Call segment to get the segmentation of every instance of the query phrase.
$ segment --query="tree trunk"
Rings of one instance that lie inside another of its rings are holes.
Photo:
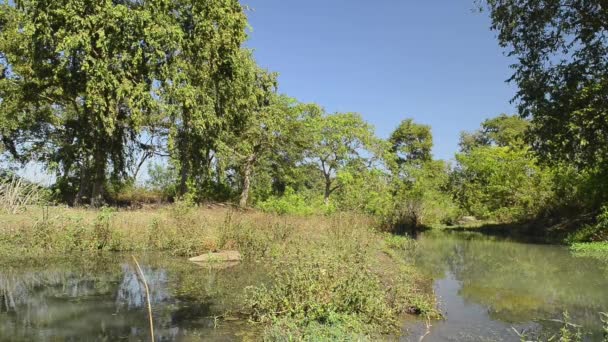
[[[243,176],[243,181],[241,194],[239,204],[239,206],[243,208],[247,206],[248,199],[249,195],[251,180],[251,175],[253,171],[253,165],[255,161],[255,154],[248,157],[244,167]]]
[[[86,158],[80,168],[80,182],[78,192],[75,197],[73,205],[78,206],[85,204],[85,199],[89,193],[90,187],[89,172],[87,163]]]
[[[326,176],[325,186],[324,201],[325,205],[328,206],[329,204],[329,199],[331,192],[331,180],[330,178]]]
[[[95,150],[94,169],[93,167],[94,177],[92,186],[91,197],[91,202],[90,202],[93,207],[100,207],[103,203],[103,191],[105,181],[106,163],[106,158],[101,147],[100,147]]]
[[[180,196],[182,196],[186,194],[188,190],[187,186],[187,182],[189,174],[189,163],[184,159],[186,158],[182,158],[180,167],[181,165],[180,174],[180,183],[179,192]]]

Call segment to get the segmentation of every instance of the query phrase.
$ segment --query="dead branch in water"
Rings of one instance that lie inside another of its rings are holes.
[[[143,282],[146,294],[147,303],[149,320],[150,331],[151,337],[151,341],[155,341],[154,332],[153,319],[151,303],[150,296],[149,288],[146,279],[140,266],[137,260],[133,254],[132,257],[136,265],[138,271],[138,275],[141,276],[141,281]]]

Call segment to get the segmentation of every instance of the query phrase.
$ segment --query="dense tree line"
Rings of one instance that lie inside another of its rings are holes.
[[[608,69],[605,10],[598,1],[489,0],[481,5],[489,10],[500,44],[518,59],[512,79],[520,88],[516,98],[520,116],[502,114],[484,121],[476,132],[464,132],[453,164],[432,158],[432,128],[405,118],[386,140],[377,137],[372,126],[356,113],[326,113],[320,105],[302,103],[278,92],[277,74],[257,66],[251,51],[245,48],[247,17],[238,0],[84,0],[21,0],[0,5],[0,152],[15,162],[37,161],[56,175],[56,199],[73,205],[115,203],[137,200],[137,192],[160,194],[164,200],[223,200],[280,212],[355,210],[380,216],[393,226],[416,226],[455,222],[463,214],[501,221],[523,220],[567,212],[596,212],[606,203],[608,134],[606,76]],[[135,184],[147,165],[148,173],[145,189]]]

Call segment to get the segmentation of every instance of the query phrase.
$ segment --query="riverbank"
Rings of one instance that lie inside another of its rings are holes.
[[[582,243],[599,246],[603,243],[608,240],[608,232],[604,227],[605,223],[597,221],[594,215],[588,214],[575,216],[532,219],[519,222],[499,222],[488,220],[470,220],[451,226],[442,226],[432,227],[435,229],[444,229],[453,231],[470,232],[475,232],[490,236],[500,237],[522,242],[528,242],[546,244],[571,245]]]
[[[233,249],[240,251],[246,262],[262,264],[268,273],[266,280],[250,284],[243,292],[238,314],[253,322],[261,323],[266,337],[272,340],[351,338],[372,338],[379,335],[400,335],[405,314],[413,314],[431,318],[438,317],[431,279],[426,277],[407,260],[415,253],[416,243],[412,240],[375,231],[375,220],[365,216],[350,214],[305,217],[272,215],[253,211],[238,211],[227,208],[202,208],[177,204],[172,206],[132,211],[90,210],[54,207],[47,208],[33,207],[22,213],[0,216],[0,257],[16,264],[25,259],[47,259],[65,255],[86,257],[101,254],[124,252],[163,252],[184,258],[216,250]]]

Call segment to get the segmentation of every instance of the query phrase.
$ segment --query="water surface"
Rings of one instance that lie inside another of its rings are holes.
[[[601,341],[601,324],[598,313],[608,311],[608,264],[592,258],[575,257],[564,247],[513,242],[472,233],[447,233],[430,231],[421,235],[413,262],[435,279],[435,289],[446,319],[434,322],[424,341],[520,341],[513,328],[519,331],[554,333],[560,326],[555,321],[567,310],[573,322],[583,326],[588,341]],[[35,260],[17,263],[9,260],[0,260],[0,341],[147,341],[149,336],[144,287],[138,279],[131,256],[119,254],[73,259]],[[245,264],[222,270],[205,268],[189,263],[184,259],[161,254],[150,254],[137,256],[150,285],[157,341],[210,341],[259,340],[260,328],[249,324],[238,315],[245,287],[268,281],[266,273],[259,264]],[[418,341],[425,330],[424,324],[407,325],[410,335],[402,337],[403,341]],[[233,313],[219,319],[227,311]]]
[[[0,260],[0,341],[149,341],[149,330],[145,291],[137,275],[130,255],[108,255],[77,259],[70,259],[16,264]],[[191,264],[187,260],[159,254],[138,257],[150,287],[156,337],[157,341],[226,341],[239,340],[256,333],[244,320],[232,319],[222,320],[217,318],[228,310],[237,308],[245,286],[260,282],[261,272],[253,272],[251,265],[240,265],[227,270],[210,269]]]
[[[520,341],[513,328],[533,334],[542,333],[550,337],[561,325],[554,320],[563,320],[563,313],[567,311],[573,323],[582,325],[584,330],[590,333],[585,339],[591,341],[602,340],[602,329],[599,312],[608,312],[608,264],[597,259],[573,256],[565,246],[559,246],[521,243],[474,233],[429,231],[420,235],[415,262],[435,279],[435,288],[445,320],[434,323],[424,341]],[[419,325],[414,331],[420,333]]]

